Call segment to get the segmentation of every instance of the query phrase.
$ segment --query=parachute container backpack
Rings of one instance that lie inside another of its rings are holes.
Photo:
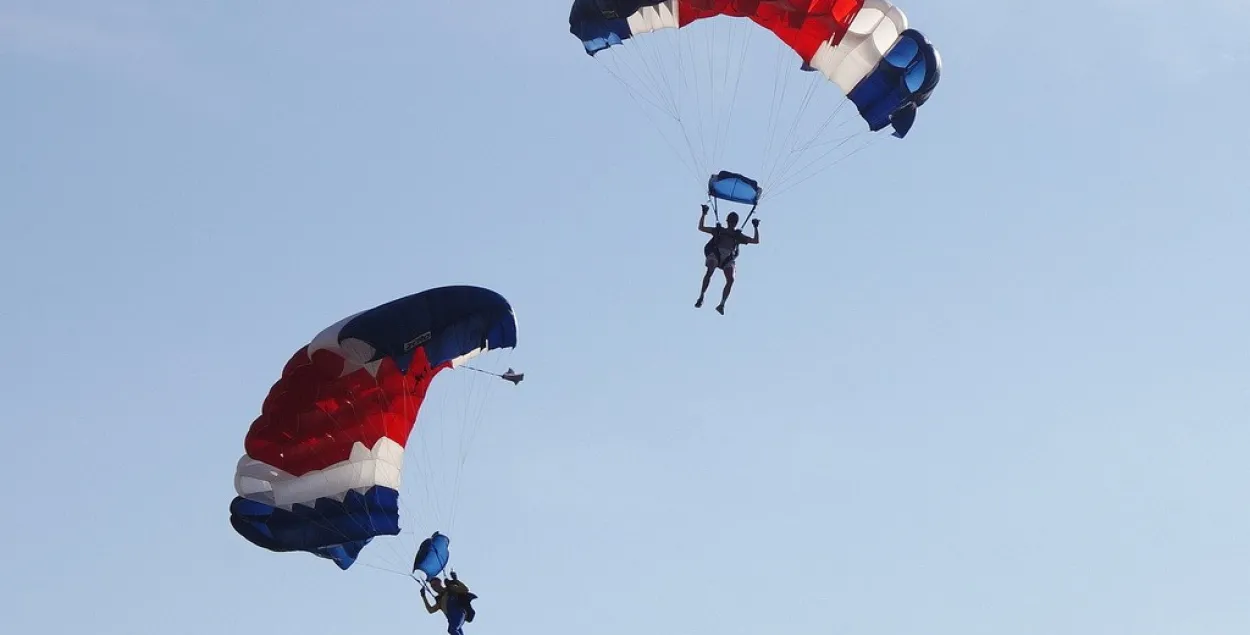
[[[941,63],[935,46],[910,26],[902,9],[884,0],[573,0],[568,30],[581,42],[586,53],[625,89],[617,94],[640,107],[647,120],[695,179],[701,182],[727,165],[746,167],[772,199],[854,155],[885,135],[873,134],[888,128],[900,140],[914,127],[918,108],[928,100],[940,79]],[[713,201],[746,198],[733,192],[722,198],[712,192]],[[596,91],[588,97],[601,101],[606,96]]]
[[[274,552],[306,552],[332,561],[343,571],[359,562],[373,568],[424,579],[438,575],[448,564],[450,539],[441,532],[454,526],[462,465],[483,413],[481,403],[493,385],[519,382],[520,373],[487,368],[488,358],[501,356],[517,345],[517,322],[509,302],[493,290],[470,286],[448,286],[409,295],[348,317],[323,330],[290,357],[247,433],[234,480],[237,495],[229,506],[232,527],[252,544]],[[457,392],[472,396],[452,400]]]

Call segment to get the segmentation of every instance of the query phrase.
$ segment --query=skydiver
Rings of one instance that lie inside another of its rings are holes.
[[[701,214],[698,229],[702,232],[712,235],[704,247],[706,271],[699,296],[695,304],[696,309],[701,307],[715,269],[720,268],[725,276],[725,283],[720,304],[716,307],[716,311],[723,315],[726,301],[730,294],[734,281],[735,262],[738,255],[739,245],[750,244],[759,244],[759,219],[751,219],[754,230],[754,237],[747,238],[742,231],[736,228],[739,221],[738,213],[732,212],[725,219],[727,227],[721,227],[719,223],[713,227],[706,226],[705,221],[709,208],[705,203],[701,208]]]
[[[421,587],[420,594],[428,613],[432,614],[442,610],[448,622],[448,635],[463,635],[463,625],[467,622],[472,622],[475,616],[475,611],[470,602],[478,597],[471,593],[466,585],[460,581],[453,570],[446,582],[436,577],[430,579],[429,584],[435,594],[432,604],[428,597],[425,588]]]

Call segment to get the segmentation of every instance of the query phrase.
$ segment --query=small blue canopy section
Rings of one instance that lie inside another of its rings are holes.
[[[449,560],[449,538],[436,531],[431,537],[424,540],[419,547],[414,558],[413,567],[413,572],[422,571],[425,575],[427,580],[436,576],[445,568]]]
[[[940,80],[941,62],[937,51],[919,31],[908,29],[902,32],[898,40],[873,71],[858,84],[848,95],[872,130],[877,131],[893,125],[895,137],[903,138],[914,124],[916,109],[926,101]]]
[[[570,32],[582,41],[587,53],[591,55],[613,46],[620,45],[633,35],[626,19],[641,8],[661,4],[666,0],[574,0],[569,17]]]
[[[757,182],[740,174],[726,171],[722,171],[710,177],[708,185],[708,195],[713,198],[750,205],[756,205],[762,195],[762,191]]]
[[[353,564],[361,550],[377,535],[397,535],[400,530],[398,522],[398,491],[375,485],[362,494],[350,490],[342,502],[329,498],[319,498],[313,507],[295,504],[290,511],[258,501],[237,497],[230,503],[231,523],[237,532],[256,545],[276,552],[305,551],[333,560],[344,571]]]
[[[428,290],[386,303],[351,318],[341,328],[337,336],[340,342],[353,338],[366,342],[375,349],[372,361],[388,357],[394,358],[401,372],[406,372],[418,347],[423,348],[431,368],[477,349],[514,348],[518,339],[514,312],[506,299],[492,290],[471,286],[448,286]]]

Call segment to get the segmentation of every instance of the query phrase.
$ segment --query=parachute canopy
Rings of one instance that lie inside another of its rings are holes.
[[[699,183],[722,168],[729,152],[733,163],[750,170],[770,197],[778,196],[884,137],[873,133],[888,129],[894,137],[903,138],[913,129],[919,107],[928,100],[942,75],[939,52],[919,31],[910,28],[902,10],[886,0],[572,0],[568,30],[582,43],[585,51],[618,83]],[[778,53],[774,58],[752,44],[760,41]]]
[[[878,131],[898,119],[893,135],[902,139],[910,129],[917,108],[925,102],[940,78],[940,58],[935,48],[917,31],[909,29],[903,11],[883,0],[574,0],[570,15],[570,32],[581,40],[588,54],[594,55],[634,37],[664,29],[681,29],[695,21],[720,16],[746,18],[766,29],[800,56],[803,70],[821,72],[855,103],[871,130]]]
[[[708,184],[708,194],[711,198],[752,205],[758,204],[762,191],[756,181],[737,173],[722,171],[710,177]]]
[[[405,448],[431,380],[442,370],[455,367],[487,350],[515,347],[517,340],[516,320],[510,304],[499,293],[479,287],[455,286],[433,289],[401,298],[346,318],[322,331],[290,358],[245,437],[245,453],[238,462],[235,479],[237,496],[230,506],[232,527],[250,542],[274,552],[303,551],[333,560],[342,569],[350,568],[363,548],[376,536],[399,534],[400,480]],[[446,560],[446,544],[434,542],[429,550]]]

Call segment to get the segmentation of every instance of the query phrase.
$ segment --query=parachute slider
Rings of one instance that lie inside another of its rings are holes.
[[[449,538],[437,531],[421,543],[414,557],[412,572],[414,579],[418,571],[424,574],[424,579],[415,578],[422,582],[436,576],[443,571],[449,560]]]
[[[710,198],[751,205],[758,205],[763,193],[761,188],[755,180],[740,174],[728,171],[722,171],[711,176],[708,183],[708,194]]]

